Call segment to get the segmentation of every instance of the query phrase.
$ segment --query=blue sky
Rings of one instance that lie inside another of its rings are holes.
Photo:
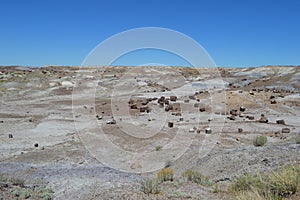
[[[176,30],[192,38],[204,47],[218,66],[244,67],[267,65],[300,65],[300,17],[299,13],[300,1],[296,0],[187,0],[100,0],[96,1],[88,0],[83,1],[33,0],[1,0],[0,7],[0,65],[17,65],[34,66],[57,65],[80,65],[91,50],[101,42],[113,35],[126,30],[141,27],[161,27]],[[128,56],[128,59],[120,59],[117,64],[139,65],[145,63],[160,63],[168,65],[180,65],[185,63],[173,58],[165,53],[156,56],[157,51],[138,53],[134,56]]]

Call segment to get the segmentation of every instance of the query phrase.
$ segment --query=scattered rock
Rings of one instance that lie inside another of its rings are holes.
[[[99,121],[100,120],[104,117],[97,115],[96,115],[96,117]]]
[[[277,120],[276,123],[279,124],[285,125],[285,122],[282,118],[281,120]]]
[[[261,114],[261,118],[259,120],[260,123],[268,123],[268,119],[266,118],[264,114]]]
[[[106,124],[116,124],[116,123],[115,119],[113,119],[106,121]]]
[[[175,125],[174,124],[173,122],[168,122],[168,127],[171,128]]]
[[[241,113],[242,111],[243,113],[246,109],[246,107],[242,106],[240,108]]]
[[[177,98],[177,96],[170,96],[170,101],[172,101],[176,102]]]
[[[198,110],[201,112],[205,112],[206,110],[206,108],[204,107],[202,107]]]
[[[254,120],[255,119],[254,116],[246,116],[246,118],[248,118],[250,120]]]
[[[190,130],[189,128],[189,132],[194,132],[195,131],[194,128],[191,128]]]
[[[206,134],[211,134],[212,132],[211,128],[206,128],[205,131]]]
[[[290,133],[290,128],[282,128],[282,131],[280,132],[285,133]]]
[[[35,148],[39,147],[39,145],[40,144],[36,143],[34,145]]]
[[[136,104],[132,104],[131,106],[130,104],[130,109],[137,109],[137,105]]]
[[[243,129],[242,128],[238,128],[238,133],[242,133],[243,131]]]
[[[235,120],[237,118],[233,115],[226,117],[230,120]]]
[[[238,116],[239,115],[238,110],[234,109],[233,108],[230,112],[230,114],[234,116]]]
[[[144,106],[139,108],[140,110],[140,112],[150,112],[150,110],[148,106]]]
[[[165,111],[168,112],[169,110],[173,110],[173,106],[172,105],[168,105],[165,107]]]
[[[13,138],[13,135],[11,134],[8,135],[9,138]]]
[[[273,99],[269,102],[272,104],[276,104],[278,102],[274,99]]]

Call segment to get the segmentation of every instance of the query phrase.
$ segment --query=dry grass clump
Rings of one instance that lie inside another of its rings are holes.
[[[277,170],[279,171],[274,171],[269,174],[263,176],[259,174],[255,175],[249,174],[244,175],[236,179],[234,183],[232,184],[231,188],[236,194],[236,198],[239,200],[253,199],[260,200],[260,199],[265,200],[279,200],[294,194],[298,192],[300,188],[300,168],[292,165],[281,168],[283,169]]]

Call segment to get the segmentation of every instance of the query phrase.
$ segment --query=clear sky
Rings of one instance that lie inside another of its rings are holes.
[[[102,41],[115,34],[130,29],[142,27],[162,27],[172,29],[183,33],[191,37],[204,47],[218,66],[229,66],[238,67],[243,66],[280,65],[300,65],[300,0],[294,0],[118,0],[68,0],[1,0],[0,7],[0,65],[17,65],[34,66],[57,65],[80,65],[91,50]],[[123,62],[125,64],[137,65],[141,64],[132,59]],[[183,64],[175,60],[165,64],[172,65]],[[160,60],[144,60],[151,62],[160,63]]]

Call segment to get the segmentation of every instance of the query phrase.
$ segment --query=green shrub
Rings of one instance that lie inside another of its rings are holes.
[[[160,146],[156,146],[155,149],[157,151],[159,151],[163,148]]]
[[[204,176],[199,172],[195,171],[191,169],[186,170],[182,175],[184,179],[185,178],[188,182],[189,181],[199,184],[204,185],[213,185],[213,182],[208,178]]]
[[[168,181],[173,181],[174,171],[172,168],[163,168],[163,169],[159,171],[157,175],[157,179],[161,182]]]
[[[144,193],[149,195],[150,194],[158,194],[160,191],[158,181],[159,180],[152,178],[148,179],[146,181],[142,182],[142,186],[141,188]]]
[[[254,146],[261,146],[265,145],[267,141],[267,137],[265,136],[257,136],[253,141]]]
[[[12,192],[12,196],[17,197],[21,196],[20,195],[20,191],[17,189]]]
[[[31,195],[29,190],[27,189],[26,189],[22,191],[21,197],[24,199],[28,199]]]
[[[52,193],[46,192],[44,193],[43,194],[43,198],[42,196],[43,200],[52,200]]]
[[[295,138],[295,140],[296,144],[300,144],[300,135],[297,135]]]

